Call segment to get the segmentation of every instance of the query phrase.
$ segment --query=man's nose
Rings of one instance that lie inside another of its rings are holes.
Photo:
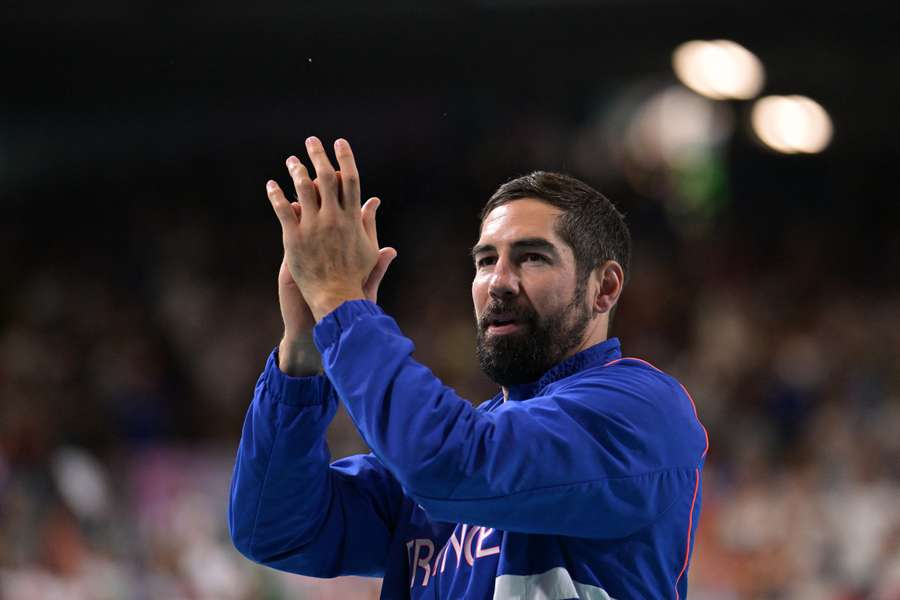
[[[495,265],[490,282],[489,289],[489,294],[496,299],[507,298],[513,296],[518,295],[520,286],[519,277],[513,266],[507,260],[499,259]]]

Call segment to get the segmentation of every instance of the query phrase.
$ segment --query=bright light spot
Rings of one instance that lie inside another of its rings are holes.
[[[673,68],[679,79],[688,87],[700,94],[715,99],[747,99],[755,97],[761,91],[764,81],[764,71],[761,61],[751,52],[742,46],[732,41],[726,40],[702,41],[696,40],[681,44],[673,53]]]
[[[96,518],[102,516],[109,506],[111,489],[108,476],[101,463],[95,458],[83,450],[72,447],[61,447],[53,456],[51,471],[60,493],[67,504],[78,516]]]
[[[799,96],[768,96],[758,100],[752,109],[751,122],[755,134],[763,143],[779,152],[786,153],[818,153],[828,146],[833,133],[833,126],[830,118],[822,106],[807,97]]]
[[[646,167],[661,164],[675,165],[696,152],[702,152],[724,141],[732,130],[732,119],[727,106],[712,102],[688,91],[679,86],[673,86],[654,95],[641,106],[631,125],[626,138],[626,146],[631,156]]]

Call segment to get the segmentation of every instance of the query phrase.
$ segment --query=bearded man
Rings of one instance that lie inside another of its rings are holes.
[[[608,199],[584,183],[562,174],[535,172],[502,185],[483,208],[479,239],[472,252],[476,270],[472,285],[479,363],[502,391],[476,409],[412,358],[413,344],[375,302],[377,289],[396,251],[378,246],[375,222],[376,197],[360,207],[359,174],[348,142],[335,141],[336,172],[318,138],[305,141],[316,180],[294,155],[286,161],[298,199],[291,203],[273,180],[266,192],[281,225],[285,253],[279,276],[279,298],[286,332],[260,375],[245,422],[232,480],[228,521],[233,542],[242,555],[271,567],[315,577],[358,575],[383,577],[382,598],[483,598],[529,600],[686,598],[688,569],[701,505],[701,475],[709,441],[688,392],[673,378],[640,359],[622,357],[618,339],[608,337],[610,321],[629,269],[630,237],[623,218]],[[372,453],[331,462],[324,431],[342,401]]]

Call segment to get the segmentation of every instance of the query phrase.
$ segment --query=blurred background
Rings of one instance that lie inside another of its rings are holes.
[[[178,7],[133,0],[57,6],[11,3],[0,9],[0,208],[0,599],[107,599],[376,598],[379,581],[353,578],[318,581],[256,567],[233,550],[225,528],[230,470],[254,382],[281,333],[275,281],[281,253],[279,229],[263,190],[268,177],[289,182],[282,162],[310,135],[351,140],[363,179],[363,194],[381,196],[380,239],[400,251],[382,287],[380,302],[417,345],[416,357],[476,404],[496,393],[475,363],[468,250],[476,239],[479,208],[501,182],[534,169],[560,170],[582,178],[612,198],[627,215],[636,247],[633,268],[613,328],[628,355],[641,357],[676,375],[691,391],[712,440],[704,477],[704,505],[689,576],[691,599],[898,599],[900,594],[900,219],[896,190],[900,54],[893,25],[877,5],[716,2],[487,0],[451,3],[194,2]],[[334,457],[366,451],[343,412],[329,432]]]

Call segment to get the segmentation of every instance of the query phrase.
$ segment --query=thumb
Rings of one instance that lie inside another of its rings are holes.
[[[377,294],[379,286],[390,264],[396,257],[398,253],[393,247],[386,247],[379,250],[379,255],[375,266],[363,286],[363,291],[367,299],[373,302],[377,302]]]
[[[375,217],[377,210],[381,203],[380,199],[376,197],[372,197],[361,207],[361,218],[364,229],[367,235],[377,244],[377,229]]]

